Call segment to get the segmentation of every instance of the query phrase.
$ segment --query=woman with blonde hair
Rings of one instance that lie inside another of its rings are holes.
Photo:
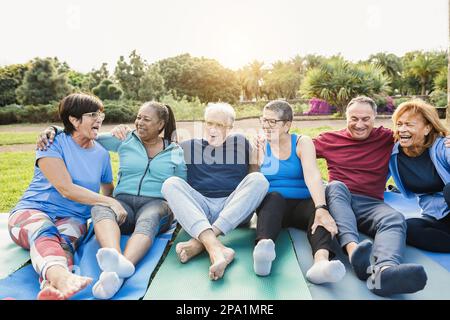
[[[395,128],[394,138],[396,142],[391,156],[389,168],[397,187],[406,198],[417,198],[422,211],[422,218],[412,218],[407,220],[407,244],[426,250],[438,252],[450,252],[450,149],[446,148],[444,142],[445,138],[448,134],[448,130],[440,121],[436,109],[431,105],[417,98],[400,104],[392,116]]]

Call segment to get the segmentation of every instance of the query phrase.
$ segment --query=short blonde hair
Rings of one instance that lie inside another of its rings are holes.
[[[415,115],[420,114],[424,120],[427,125],[431,125],[431,129],[430,133],[426,136],[425,141],[424,147],[427,148],[431,146],[435,141],[439,137],[444,137],[448,135],[448,130],[441,122],[435,107],[431,105],[420,99],[414,99],[402,103],[398,106],[393,115],[392,119],[394,123],[395,131],[394,137],[396,142],[399,138],[397,131],[397,122],[400,117],[406,112],[411,112]]]
[[[228,117],[230,121],[230,125],[233,125],[236,116],[234,108],[229,104],[227,103],[208,103],[208,104],[205,109],[204,115],[205,121],[209,113],[220,113],[224,114]]]

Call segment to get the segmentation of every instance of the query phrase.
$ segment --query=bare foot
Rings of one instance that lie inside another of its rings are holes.
[[[225,247],[221,248],[210,256],[211,261],[211,265],[209,269],[209,276],[211,280],[217,280],[223,277],[226,267],[233,261],[235,253],[233,249]]]
[[[181,242],[176,245],[176,252],[180,261],[180,262],[185,263],[189,261],[190,259],[204,251],[205,249],[202,243],[196,239],[194,238],[193,238],[186,242]]]
[[[59,290],[54,287],[49,283],[47,283],[44,288],[40,291],[37,297],[37,300],[63,300],[65,299],[63,294]]]
[[[69,298],[87,286],[92,282],[92,278],[79,276],[71,273],[63,267],[56,265],[57,266],[50,267],[47,271],[47,278],[50,282],[53,287],[59,291],[63,296],[65,300]]]

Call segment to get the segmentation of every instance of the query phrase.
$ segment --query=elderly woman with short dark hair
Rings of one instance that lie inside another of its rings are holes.
[[[174,115],[170,106],[154,101],[144,103],[140,108],[135,121],[135,131],[121,124],[110,132],[99,135],[97,140],[106,150],[117,153],[120,160],[117,185],[112,196],[125,208],[124,215],[117,215],[109,206],[95,205],[91,210],[95,233],[100,246],[96,256],[99,267],[103,271],[92,289],[94,297],[101,299],[110,299],[118,292],[125,280],[134,274],[136,266],[150,249],[154,242],[156,236],[167,231],[173,220],[173,215],[161,193],[162,184],[167,179],[173,176],[186,180],[186,166],[182,149],[176,142],[176,124]],[[120,238],[121,234],[131,235],[127,242],[123,253],[120,244]],[[50,142],[55,133],[51,127],[46,130],[50,134]],[[48,140],[40,141],[39,147],[43,146]]]
[[[11,211],[8,222],[9,231],[12,239],[20,246],[30,250],[31,261],[36,272],[40,275],[41,289],[37,299],[67,299],[88,285],[93,279],[71,273],[74,251],[87,230],[86,223],[91,214],[91,205],[102,205],[110,208],[118,215],[124,214],[125,210],[115,199],[105,196],[112,194],[113,187],[109,153],[95,141],[104,117],[102,102],[96,97],[79,93],[66,96],[59,104],[59,114],[64,126],[64,132],[57,136],[51,146],[46,151],[36,150],[35,172],[31,183],[18,203]],[[98,194],[101,187],[104,195]]]
[[[310,281],[317,284],[339,281],[345,274],[345,266],[338,260],[330,261],[334,255],[331,244],[333,236],[338,232],[336,223],[328,211],[325,194],[325,190],[316,161],[316,152],[311,137],[289,133],[293,119],[293,113],[292,108],[288,102],[281,100],[270,101],[264,108],[261,122],[265,137],[259,137],[255,142],[260,155],[261,171],[270,183],[269,191],[261,205],[256,211],[258,216],[256,236],[256,245],[253,252],[255,273],[263,277],[270,273],[272,262],[275,258],[275,242],[282,227],[293,227],[307,231],[308,239],[311,245],[314,258],[314,263],[305,276]]]

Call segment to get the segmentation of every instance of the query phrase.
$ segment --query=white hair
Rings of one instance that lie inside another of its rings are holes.
[[[227,103],[208,103],[208,104],[205,109],[204,116],[205,119],[207,119],[208,114],[215,113],[220,113],[224,114],[229,117],[230,121],[230,124],[233,124],[236,116],[234,108],[229,104]]]

